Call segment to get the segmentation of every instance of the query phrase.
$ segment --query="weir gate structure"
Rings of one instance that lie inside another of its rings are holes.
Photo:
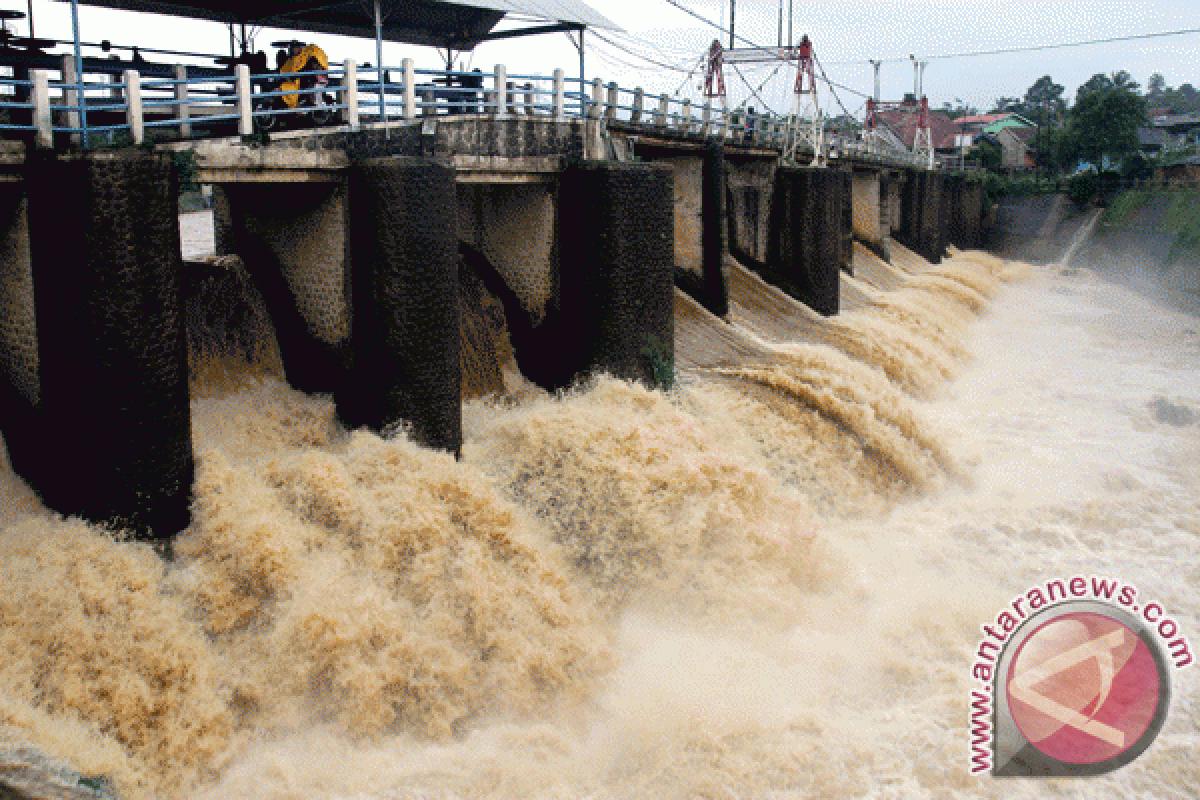
[[[648,107],[644,95],[597,83],[568,95],[561,70],[542,87],[510,85],[502,66],[473,100],[426,91],[409,61],[400,71],[398,115],[366,113],[389,92],[360,101],[351,61],[329,75],[339,90],[341,125],[263,135],[256,129],[252,81],[242,66],[234,80],[232,135],[189,140],[188,93],[171,86],[176,141],[147,145],[138,75],[125,74],[122,130],[141,146],[84,150],[69,147],[81,128],[47,101],[45,76],[34,75],[30,137],[0,151],[0,222],[3,226],[0,345],[0,422],[13,466],[55,511],[155,536],[168,536],[188,525],[193,466],[185,309],[189,275],[179,249],[178,164],[189,163],[198,182],[213,185],[217,251],[239,256],[269,310],[288,381],[303,391],[330,393],[345,424],[380,430],[402,422],[419,442],[456,453],[461,445],[463,316],[477,284],[499,299],[517,363],[525,377],[552,390],[598,370],[661,387],[673,382],[675,292],[681,291],[719,318],[729,310],[728,268],[733,258],[822,315],[838,314],[840,272],[850,270],[853,239],[883,253],[890,236],[936,263],[948,245],[979,246],[982,188],[958,175],[920,168],[911,155],[833,141],[820,169],[781,163],[788,137],[780,120],[747,121],[664,99]]]

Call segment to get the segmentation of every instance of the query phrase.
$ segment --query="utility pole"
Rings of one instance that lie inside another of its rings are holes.
[[[735,47],[735,32],[736,0],[730,0],[730,39],[729,48],[732,49]]]

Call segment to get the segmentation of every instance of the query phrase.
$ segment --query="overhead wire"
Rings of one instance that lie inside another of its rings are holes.
[[[686,68],[675,65],[665,63],[649,57],[640,54],[620,44],[593,30],[592,36],[599,39],[611,46],[634,57],[661,68],[681,72],[689,72]]]
[[[1112,37],[1042,45],[1023,46],[951,53],[935,55],[922,55],[921,59],[937,60],[1053,50],[1095,45],[1193,34],[1200,33],[1200,27],[1167,31],[1125,35]],[[872,60],[846,60],[848,61],[831,62],[829,66],[856,65],[870,65]],[[911,58],[898,56],[875,60],[885,63],[907,62]]]

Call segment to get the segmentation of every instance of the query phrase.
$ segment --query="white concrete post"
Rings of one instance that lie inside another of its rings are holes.
[[[415,118],[417,109],[416,98],[416,87],[415,64],[412,58],[404,58],[402,64],[403,80],[404,84],[403,93],[403,115],[405,119],[411,120]]]
[[[690,132],[692,124],[692,111],[690,98],[684,98],[682,105],[682,112],[680,124],[681,130],[685,132]]]
[[[493,109],[493,113],[502,116],[506,114],[507,110],[507,73],[506,66],[501,64],[496,64],[494,70],[494,89],[492,93]]]
[[[707,137],[710,135],[711,129],[711,122],[712,112],[711,101],[706,101],[702,111],[701,135]]]
[[[563,119],[565,116],[565,73],[563,69],[559,68],[553,72],[554,85],[553,114],[555,119]]]
[[[253,134],[253,109],[249,67],[245,64],[238,64],[236,70],[236,88],[239,123],[239,134],[244,136]]]
[[[144,140],[144,123],[139,72],[135,70],[124,70],[124,77],[126,100],[126,120],[131,132],[134,144],[141,144]]]
[[[599,78],[594,78],[592,84],[592,100],[591,105],[588,111],[588,116],[594,118],[599,118],[602,114],[602,110],[604,91],[604,86]]]
[[[619,104],[619,90],[617,82],[609,82],[607,89],[607,102],[605,111],[605,115],[607,119],[611,120],[616,118]]]
[[[49,85],[48,72],[41,70],[35,70],[31,72],[32,84],[33,123],[36,130],[36,144],[41,147],[53,148],[53,124],[50,106]]]
[[[357,65],[355,59],[346,59],[344,63],[344,73],[340,98],[340,103],[346,107],[342,110],[342,120],[356,130],[360,123],[359,116],[358,97]]]
[[[175,116],[179,123],[179,133],[182,138],[189,138],[191,134],[189,95],[189,87],[187,83],[187,65],[177,64],[174,67],[174,77],[177,82],[174,86],[174,98],[176,102],[175,111]]]
[[[669,103],[669,97],[665,94],[660,96],[658,109],[654,118],[654,124],[658,127],[664,128],[668,125]]]
[[[630,116],[630,122],[640,124],[644,108],[644,91],[640,86],[634,89],[633,109]]]
[[[73,55],[64,55],[61,59],[61,64],[60,68],[63,84],[74,84],[78,83]],[[81,127],[81,116],[79,110],[72,110],[65,113],[65,127],[76,128]],[[63,105],[78,106],[78,100],[79,94],[77,90],[69,89],[63,89],[62,98]],[[79,135],[74,133],[70,135],[72,143],[79,141]]]

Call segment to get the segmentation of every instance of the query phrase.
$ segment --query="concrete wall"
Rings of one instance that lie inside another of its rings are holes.
[[[880,177],[878,172],[863,170],[855,170],[852,175],[852,191],[853,233],[864,240],[876,245],[881,244],[884,234],[881,224],[884,215],[881,209]]]
[[[535,323],[544,318],[557,293],[557,220],[555,187],[550,184],[459,184],[457,188],[457,214],[458,238],[477,249],[496,270],[517,297],[523,309]]]
[[[287,377],[293,385],[305,391],[330,392],[342,383],[346,369],[351,328],[347,190],[343,183],[229,183],[220,187],[219,213],[215,213],[219,248],[240,255],[267,303],[274,324]]]
[[[763,159],[744,159],[727,159],[727,175],[729,190],[730,206],[728,210],[730,221],[731,247],[761,261],[766,260],[769,236],[772,192],[777,162]]]

